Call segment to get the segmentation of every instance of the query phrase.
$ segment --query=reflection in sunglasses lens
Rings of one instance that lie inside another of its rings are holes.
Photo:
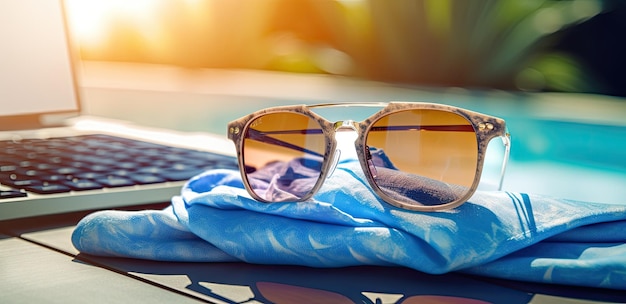
[[[279,112],[262,115],[251,121],[244,136],[242,157],[246,172],[246,178],[253,192],[263,200],[272,202],[295,201],[311,192],[319,178],[323,163],[326,144],[324,135],[320,126],[316,121],[309,117],[295,112]]]
[[[408,204],[432,206],[450,203],[460,198],[470,190],[475,178],[478,159],[478,141],[472,125],[466,118],[455,113],[440,110],[424,109],[416,109],[390,113],[374,122],[367,135],[366,143],[371,159],[369,169],[377,186],[388,196]]]

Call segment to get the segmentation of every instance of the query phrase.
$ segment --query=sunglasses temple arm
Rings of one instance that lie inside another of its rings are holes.
[[[292,144],[272,137],[257,130],[249,129],[248,132],[248,138],[255,141],[267,143],[294,150],[321,157],[324,157],[324,155],[314,151]],[[289,134],[293,132],[286,131],[284,134]],[[278,134],[278,132],[272,132],[272,134]]]
[[[503,183],[507,164],[508,162],[510,151],[511,145],[510,134],[507,129],[505,135],[501,136],[505,148],[501,170],[501,174],[498,187],[498,190],[502,190]]]

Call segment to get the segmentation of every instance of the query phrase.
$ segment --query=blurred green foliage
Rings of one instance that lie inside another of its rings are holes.
[[[528,90],[590,91],[594,84],[585,67],[572,56],[551,50],[563,30],[592,18],[603,10],[602,2],[591,0],[565,1],[529,0],[471,1],[437,0],[396,0],[336,1],[334,7],[327,2],[321,3],[312,0],[332,31],[328,36],[328,41],[316,41],[310,37],[302,36],[298,37],[311,47],[308,57],[301,56],[299,61],[287,56],[277,65],[269,66],[278,69],[290,69],[285,61],[293,63],[294,67],[307,60],[312,73],[338,58],[319,56],[320,52],[315,50],[325,43],[348,54],[351,61],[341,63],[351,68],[342,71],[346,74],[387,81],[418,84],[475,87],[493,87]]]

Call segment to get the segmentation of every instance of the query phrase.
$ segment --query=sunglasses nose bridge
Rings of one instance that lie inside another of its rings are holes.
[[[348,143],[353,143],[358,135],[358,125],[355,121],[351,120],[347,120],[343,121],[339,121],[334,123],[335,137],[335,141],[336,139],[338,145],[338,149],[347,148],[349,147]]]
[[[352,120],[346,120],[342,121],[338,121],[333,124],[334,134],[337,145],[332,158],[331,162],[331,166],[329,171],[328,177],[332,176],[332,174],[338,163],[341,157],[356,158],[356,152],[353,147],[354,140],[356,139],[357,129],[357,123]]]
[[[346,131],[348,130],[357,131],[357,124],[355,121],[351,120],[345,120],[341,121],[338,121],[334,123],[334,129],[336,132],[339,131]]]

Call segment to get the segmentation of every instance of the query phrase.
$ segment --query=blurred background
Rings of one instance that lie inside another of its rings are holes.
[[[626,0],[472,0],[259,0],[237,1],[213,0],[66,0],[72,27],[80,44],[80,54],[84,60],[154,63],[196,68],[222,68],[253,69],[343,75],[393,83],[532,91],[579,92],[626,96],[626,78],[622,74],[626,66],[626,44],[622,34],[626,31]]]
[[[389,101],[393,100],[438,102],[459,106],[505,118],[512,135],[511,159],[503,187],[509,190],[583,200],[626,204],[626,77],[622,76],[626,68],[626,1],[614,0],[219,0],[65,0],[71,29],[82,60],[80,83],[87,113],[126,120],[145,125],[188,131],[210,132],[223,135],[227,122],[263,107],[296,103]]]

